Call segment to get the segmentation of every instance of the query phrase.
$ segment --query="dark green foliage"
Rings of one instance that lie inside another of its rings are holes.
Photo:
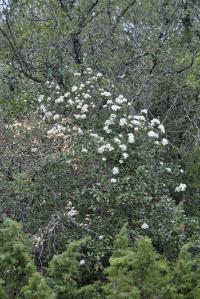
[[[6,299],[6,295],[4,287],[2,286],[3,282],[1,279],[0,284],[0,299]]]
[[[128,246],[128,238],[126,226],[124,227],[116,238],[114,250],[110,259],[110,267],[105,270],[108,279],[108,283],[104,287],[106,293],[108,298],[120,298],[141,299],[145,298],[154,299],[158,298],[167,299],[183,299],[181,298],[194,299],[199,298],[200,294],[200,286],[199,282],[200,268],[200,253],[198,244],[188,244],[183,247],[176,262],[170,263],[162,256],[155,251],[149,238],[145,237],[137,240],[134,247]]]
[[[154,298],[168,292],[169,274],[169,268],[166,260],[157,254],[153,248],[150,240],[146,237],[138,240],[134,248],[130,247],[128,244],[127,233],[127,229],[124,227],[120,232],[116,239],[113,253],[110,259],[110,266],[106,271],[109,281],[105,288],[107,298],[132,298],[136,299],[143,298]]]
[[[174,264],[173,277],[173,282],[177,289],[178,294],[182,294],[182,298],[191,299],[195,299],[200,297],[200,251],[199,244],[196,243],[192,244],[188,243],[182,247],[179,257],[175,265]]]
[[[186,209],[189,213],[193,215],[198,216],[200,215],[200,149],[199,147],[195,147],[193,151],[184,155],[184,162],[186,170],[185,176],[188,187],[187,197],[185,203]]]
[[[15,222],[7,219],[1,224],[0,233],[0,277],[4,280],[6,292],[8,293],[10,297],[14,298],[20,291],[23,286],[27,284],[29,278],[36,270],[31,257],[29,250],[27,250],[27,244],[25,244],[27,241],[21,229],[21,226]]]
[[[29,279],[28,284],[24,287],[22,289],[23,296],[21,296],[25,299],[55,299],[56,297],[55,293],[50,288],[47,284],[46,280],[42,275],[37,272],[34,272]]]
[[[23,232],[18,224],[7,219],[1,224],[0,233],[1,250],[0,248],[1,269],[0,299],[18,298],[23,299],[87,299],[102,298],[119,299],[155,299],[159,298],[164,299],[195,299],[200,297],[200,247],[198,242],[190,243],[183,246],[176,261],[170,262],[153,248],[151,241],[148,237],[141,237],[131,245],[129,240],[127,226],[123,227],[115,239],[113,252],[109,260],[110,264],[104,271],[105,277],[103,282],[94,282],[91,284],[83,284],[83,270],[87,261],[81,259],[81,254],[82,246],[86,246],[86,240],[74,242],[69,245],[66,251],[59,255],[54,257],[50,263],[48,268],[44,270],[44,274],[37,271],[28,248],[27,237]]]
[[[12,298],[41,299],[48,299],[46,298],[54,299],[55,297],[51,289],[47,285],[45,279],[37,271],[28,248],[28,244],[26,235],[23,232],[20,225],[17,223],[8,219],[7,219],[1,223],[0,232],[0,276],[3,280],[5,287],[5,291],[7,295],[5,298]],[[3,289],[2,292],[3,295]]]
[[[97,287],[94,285],[89,285],[81,286],[80,276],[81,277],[80,251],[80,247],[86,242],[84,240],[79,242],[74,242],[69,245],[67,251],[60,255],[54,257],[50,263],[47,273],[47,278],[37,271],[28,246],[27,237],[23,232],[19,224],[7,219],[1,224],[0,233],[0,262],[1,266],[0,273],[1,280],[0,291],[0,299],[6,298],[43,299],[54,299],[81,298],[79,299],[99,298],[100,296],[97,292]],[[49,286],[47,283],[48,280]]]
[[[49,265],[48,272],[51,278],[51,284],[57,295],[61,299],[79,299],[83,298],[87,299],[92,298],[96,295],[96,299],[98,296],[95,286],[90,285],[81,287],[80,285],[81,283],[81,267],[84,267],[86,261],[82,260],[83,264],[81,264],[80,257],[80,247],[86,242],[82,241],[78,241],[70,244],[67,249],[63,254],[53,257],[53,258]]]

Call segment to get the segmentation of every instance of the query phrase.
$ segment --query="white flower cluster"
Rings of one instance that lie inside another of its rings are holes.
[[[64,135],[64,133],[66,129],[64,126],[57,124],[55,124],[52,128],[47,131],[47,135],[49,138],[56,135],[58,137],[63,137]]]
[[[114,148],[109,144],[111,143],[107,143],[107,144],[101,146],[97,149],[100,154],[104,153],[104,151],[109,151],[110,152],[114,150]]]
[[[187,186],[186,184],[182,183],[180,183],[179,186],[178,185],[175,189],[175,192],[182,192],[186,190]]]
[[[141,228],[145,230],[149,228],[149,227],[147,223],[143,223],[141,227]]]
[[[141,144],[141,140],[156,148],[159,147],[167,146],[169,142],[164,136],[165,132],[164,126],[158,118],[148,119],[148,113],[147,109],[143,109],[139,113],[135,115],[130,112],[131,101],[126,98],[122,95],[115,97],[112,91],[112,87],[102,88],[102,74],[98,73],[94,74],[92,69],[88,68],[81,73],[74,73],[74,84],[70,89],[61,94],[61,88],[54,83],[50,83],[46,84],[53,89],[56,95],[56,100],[52,101],[50,97],[46,98],[42,94],[38,99],[39,107],[38,111],[42,114],[43,118],[54,125],[47,131],[47,136],[52,138],[65,137],[70,132],[90,136],[92,144],[95,144],[97,153],[100,155],[103,162],[110,161],[115,157],[110,173],[110,182],[115,184],[123,173],[120,168],[124,165],[126,161],[131,159],[135,147]],[[82,147],[80,152],[84,154],[88,153],[88,148]],[[184,191],[184,187],[180,186],[176,188],[176,192]],[[166,172],[171,172],[170,168],[166,166]]]
[[[115,109],[118,110],[114,115],[112,111],[113,109],[112,100],[108,100],[106,105],[104,107],[108,112],[110,108],[110,116],[105,120],[103,130],[109,136],[98,141],[101,145],[97,149],[98,153],[104,155],[108,152],[114,151],[115,152],[121,152],[121,156],[119,159],[119,164],[113,168],[112,175],[119,175],[119,165],[124,163],[125,160],[129,158],[132,147],[137,139],[137,136],[142,132],[147,132],[147,138],[149,138],[149,143],[151,140],[156,138],[158,145],[164,146],[168,144],[168,140],[159,136],[159,134],[163,134],[164,130],[164,126],[159,123],[161,122],[157,119],[153,119],[152,121],[148,121],[147,116],[147,110],[142,110],[140,115],[133,115],[127,114],[124,108],[127,107],[127,100],[122,100],[125,99],[121,96],[117,98],[118,104],[120,99],[120,105],[118,105],[119,109]],[[116,177],[111,177],[111,183],[116,183],[117,181]],[[102,160],[105,161],[108,159],[103,156]],[[154,130],[151,128],[154,127]],[[160,139],[160,143],[158,140]]]

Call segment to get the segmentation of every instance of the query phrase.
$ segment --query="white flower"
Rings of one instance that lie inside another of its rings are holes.
[[[103,76],[102,73],[99,72],[96,74],[97,78],[101,78]]]
[[[114,167],[112,171],[113,175],[115,175],[119,174],[119,170],[118,167]]]
[[[60,115],[59,114],[55,114],[53,117],[53,120],[56,120],[60,118]]]
[[[113,101],[109,99],[107,102],[107,105],[112,104],[113,104]]]
[[[116,118],[116,114],[111,114],[109,118],[113,120],[114,119]]]
[[[76,211],[73,207],[67,214],[67,216],[72,217],[76,215],[77,215],[78,211]]]
[[[159,145],[159,141],[156,140],[154,143],[154,144]]]
[[[45,106],[45,105],[42,104],[40,107],[40,110],[44,112],[48,111],[47,110]]]
[[[102,96],[109,97],[112,95],[110,94],[112,93],[105,91],[101,93]]]
[[[139,115],[135,115],[133,118],[137,120],[144,121],[145,119],[145,118],[142,114],[141,116]]]
[[[116,111],[120,110],[121,107],[117,105],[112,105],[111,108],[113,111]]]
[[[153,131],[149,131],[148,134],[149,137],[158,138],[159,137],[157,133]]]
[[[38,150],[37,149],[36,147],[32,147],[31,150],[32,153],[34,153]]]
[[[178,185],[175,189],[175,192],[178,192],[185,191],[185,190],[187,186],[186,184],[182,183],[180,183],[179,186]]]
[[[71,99],[69,99],[68,102],[71,106],[72,105],[74,104],[74,101]]]
[[[141,227],[141,228],[146,230],[147,229],[149,228],[148,224],[144,223],[143,223]]]
[[[122,154],[124,159],[126,159],[130,156],[126,153],[124,153]]]
[[[109,119],[105,121],[105,125],[108,126],[114,123],[113,122],[113,121]]]
[[[118,104],[122,104],[123,103],[123,99],[120,99],[119,97],[115,99],[115,102]]]
[[[98,134],[92,133],[90,133],[90,137],[91,136],[98,139],[99,138]]]
[[[103,161],[105,162],[107,159],[108,158],[103,157],[102,160]]]
[[[85,260],[83,259],[79,261],[81,262],[80,263],[79,262],[80,266],[85,265]]]
[[[90,99],[91,97],[87,92],[84,96],[85,99]]]
[[[48,137],[49,137],[54,134],[55,134],[55,130],[56,129],[52,128],[48,130],[47,133]]]
[[[103,130],[108,134],[112,132],[112,131],[111,128],[110,130],[108,126],[104,126]]]
[[[109,143],[105,145],[105,148],[109,151],[113,151],[114,149]]]
[[[81,89],[85,87],[86,86],[82,83],[81,82],[80,87]]]
[[[77,86],[73,86],[71,90],[73,91],[71,92],[75,92],[79,89],[78,88]]]
[[[147,109],[143,109],[142,111],[141,109],[141,113],[143,113],[147,115],[148,114],[148,110]]]
[[[51,117],[52,116],[52,112],[48,111],[50,112],[46,112],[45,115],[45,117]]]
[[[182,169],[178,170],[181,172],[179,173],[184,173],[184,170]]]
[[[61,96],[55,100],[55,103],[60,103],[64,102],[64,98],[65,97]]]
[[[44,97],[44,95],[41,95],[38,99],[38,103],[41,103],[43,101]]]
[[[82,148],[81,152],[86,153],[89,151],[85,148]]]
[[[107,129],[106,132],[108,134],[109,134],[113,131],[111,129]]]
[[[168,168],[167,166],[166,170],[167,172],[171,172],[171,168]]]
[[[127,99],[122,96],[124,95],[119,95],[115,100],[116,103],[121,104],[128,102],[127,101]]]
[[[114,178],[111,178],[110,182],[111,180],[111,183],[116,183],[118,181]]]
[[[162,141],[162,145],[164,146],[168,144],[168,140],[165,138],[163,138]]]
[[[83,133],[82,129],[78,127],[77,130],[77,131],[79,134],[83,134]]]
[[[81,73],[76,72],[75,71],[74,76],[79,77],[81,76]]]
[[[142,124],[137,120],[131,120],[130,122],[134,125],[139,126]]]
[[[163,134],[165,133],[165,129],[163,125],[164,124],[160,124],[158,127]]]
[[[103,239],[103,235],[101,235],[98,237],[100,241],[101,240]]]
[[[134,143],[135,139],[134,140],[134,135],[132,133],[128,133],[128,142],[130,143]]]
[[[127,146],[123,144],[120,144],[119,146],[122,151],[127,151]]]
[[[77,114],[74,114],[75,119],[78,119],[76,120],[81,119],[85,119],[86,117],[86,115],[85,114],[81,115]]]
[[[87,113],[88,111],[88,104],[86,104],[82,106],[81,111],[83,113]]]
[[[151,120],[151,125],[154,126],[157,124],[158,126],[160,124],[160,120],[159,120],[155,118]]]
[[[108,149],[106,150],[111,151],[115,149],[109,144],[105,144],[107,145],[103,145],[96,150],[101,154],[104,153],[105,150]]]
[[[80,117],[80,119],[86,119],[86,114],[82,114]]]
[[[70,92],[66,92],[64,95],[65,98],[68,98],[70,96]]]
[[[120,165],[121,164],[124,162],[121,158],[119,161]]]
[[[90,68],[86,68],[86,71],[89,73],[93,72],[92,71],[92,69]]]
[[[115,137],[114,138],[114,142],[120,144],[121,142],[121,140],[119,138]]]
[[[127,124],[127,120],[125,118],[121,118],[119,124],[121,126],[123,126]]]

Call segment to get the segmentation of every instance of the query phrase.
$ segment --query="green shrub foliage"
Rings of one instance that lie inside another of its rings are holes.
[[[119,299],[142,299],[146,298],[153,299],[159,298],[164,299],[195,299],[200,297],[200,247],[198,242],[185,244],[181,249],[178,258],[173,261],[169,261],[162,255],[155,250],[148,236],[140,237],[131,245],[131,242],[126,224],[115,238],[113,250],[109,260],[109,266],[104,269],[104,281],[83,284],[82,276],[88,260],[82,259],[82,251],[88,240],[72,242],[62,254],[53,257],[48,266],[41,274],[37,270],[32,257],[28,240],[28,236],[24,234],[19,224],[8,219],[1,222],[0,235],[1,248],[0,246],[1,272],[0,298],[41,299],[65,299],[69,298],[88,299],[102,298]]]

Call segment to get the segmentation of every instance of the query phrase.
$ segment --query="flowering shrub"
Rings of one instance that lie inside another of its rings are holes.
[[[147,110],[143,109],[137,114],[132,111],[132,99],[128,100],[122,95],[116,95],[115,88],[99,73],[95,73],[89,68],[82,74],[76,72],[73,76],[73,82],[69,90],[65,91],[53,82],[46,82],[46,92],[38,98],[38,112],[46,126],[46,135],[49,145],[59,145],[60,150],[63,154],[54,159],[54,167],[58,170],[58,166],[65,158],[65,167],[53,182],[46,172],[45,184],[54,186],[59,185],[57,189],[70,197],[71,211],[67,212],[80,226],[85,232],[94,234],[97,238],[102,235],[105,248],[109,248],[112,235],[117,232],[124,222],[128,221],[131,228],[138,234],[144,233],[150,234],[156,245],[159,241],[155,214],[161,201],[166,213],[162,219],[162,229],[169,223],[174,227],[178,226],[175,214],[171,215],[171,210],[176,208],[171,198],[175,192],[183,192],[187,186],[181,182],[182,171],[166,158],[169,150],[169,143],[166,137],[164,126],[158,118],[151,118]],[[167,233],[163,234],[163,242],[163,248],[169,240],[169,227],[167,226]],[[69,183],[69,175],[73,178],[74,189],[71,194]],[[177,238],[182,241],[185,237],[177,233]],[[63,194],[65,205],[69,205],[69,201]],[[68,181],[67,187],[65,189],[63,179]],[[109,230],[109,239],[107,234]]]
[[[15,151],[26,163],[22,170],[16,170],[13,178],[9,184],[15,192],[14,198],[15,204],[9,207],[13,214],[19,208],[19,214],[25,225],[35,236],[33,243],[35,254],[40,264],[43,259],[50,259],[52,255],[65,249],[66,243],[86,236],[91,236],[90,246],[94,249],[85,258],[88,270],[92,268],[94,272],[86,271],[85,276],[89,279],[95,279],[108,262],[108,257],[113,244],[113,237],[127,221],[134,241],[140,235],[149,235],[157,247],[167,255],[172,256],[177,253],[187,236],[185,222],[189,222],[185,214],[181,212],[177,218],[177,211],[173,196],[181,200],[186,186],[182,180],[182,170],[167,158],[170,150],[170,143],[167,139],[164,126],[158,118],[153,118],[145,108],[137,113],[133,112],[132,100],[116,94],[116,89],[99,73],[95,73],[89,68],[82,74],[78,73],[72,74],[71,85],[68,90],[64,90],[53,82],[46,82],[43,95],[39,95],[37,111],[24,121],[15,122],[7,127],[7,132],[13,136],[16,146]]]
[[[91,153],[96,155],[103,168],[111,168],[107,174],[110,178],[111,183],[119,182],[121,177],[122,179],[130,170],[133,159],[138,161],[134,168],[136,171],[138,165],[144,166],[152,164],[155,154],[157,158],[156,168],[165,170],[166,174],[172,172],[174,174],[169,164],[164,163],[167,150],[168,141],[165,137],[165,128],[158,118],[148,119],[148,110],[144,109],[138,114],[132,113],[132,100],[128,100],[122,95],[115,97],[113,92],[114,87],[109,85],[108,81],[103,78],[101,73],[94,74],[89,67],[82,76],[80,73],[75,73],[74,84],[70,90],[62,94],[58,85],[56,85],[51,93],[53,97],[43,95],[39,97],[39,111],[43,118],[49,125],[47,132],[47,137],[53,140],[61,138],[65,140],[72,135],[77,140],[76,155],[87,157]],[[176,187],[175,192],[184,191],[186,188],[186,184],[180,183],[179,187]],[[47,85],[51,90],[55,84],[47,82]],[[145,158],[143,165],[140,161]],[[53,99],[56,94],[56,99]]]

